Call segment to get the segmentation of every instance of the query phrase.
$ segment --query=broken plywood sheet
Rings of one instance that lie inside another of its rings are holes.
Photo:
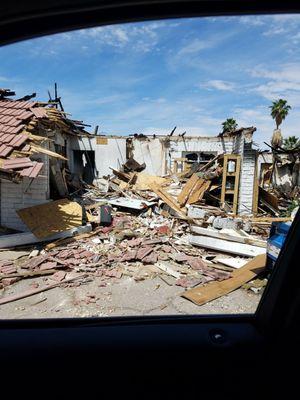
[[[266,254],[266,249],[261,247],[249,245],[249,244],[235,242],[221,239],[204,236],[197,236],[189,235],[188,239],[190,244],[219,251],[229,253],[235,254],[248,257],[254,257],[260,254]]]
[[[139,190],[143,191],[147,190],[151,190],[150,186],[151,184],[155,184],[163,186],[169,183],[170,183],[170,179],[165,178],[148,174],[146,173],[138,173],[136,176],[136,180],[134,186],[132,187],[136,190]]]
[[[39,205],[18,210],[16,211],[21,219],[35,236],[39,239],[43,239],[58,233],[63,232],[82,225],[82,206],[75,202],[70,201],[67,199],[62,199]]]
[[[250,261],[245,265],[232,273],[232,278],[219,282],[220,281],[215,281],[207,284],[204,286],[194,288],[185,292],[181,296],[191,301],[197,305],[202,305],[208,302],[223,296],[239,288],[239,287],[255,278],[260,273],[264,270],[266,262],[266,255],[257,255],[254,259]]]

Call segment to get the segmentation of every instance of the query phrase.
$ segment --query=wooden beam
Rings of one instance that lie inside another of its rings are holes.
[[[188,181],[187,181],[179,195],[178,194],[177,200],[181,208],[182,207],[183,207],[186,203],[193,188],[199,179],[199,177],[195,174],[194,173]]]
[[[220,282],[216,281],[209,283],[204,286],[194,288],[186,291],[181,296],[191,301],[197,305],[202,305],[213,300],[223,296],[237,289],[246,283],[256,278],[258,274],[264,270],[266,262],[266,255],[259,255],[242,267],[232,272],[232,277],[226,280]]]
[[[66,283],[82,278],[86,276],[86,274],[82,274],[75,277],[62,280],[62,281],[54,283],[47,286],[43,286],[39,288],[25,291],[16,295],[13,295],[2,298],[0,298],[0,305],[6,304],[9,303],[40,293],[51,289]]]

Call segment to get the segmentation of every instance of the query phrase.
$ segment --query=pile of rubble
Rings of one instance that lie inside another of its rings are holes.
[[[218,176],[220,168],[215,166],[209,171],[210,179],[201,178],[194,172],[190,178],[178,178],[178,176],[158,177],[135,171],[115,171],[113,176],[96,180],[93,185],[85,185],[73,195],[73,201],[65,199],[22,210],[18,214],[35,235],[36,247],[29,255],[16,261],[1,261],[0,266],[0,278],[2,287],[13,284],[19,280],[41,276],[49,276],[44,287],[34,287],[31,291],[15,296],[7,296],[0,299],[0,305],[61,285],[79,285],[94,277],[101,278],[101,285],[105,286],[110,282],[118,281],[124,276],[130,276],[137,282],[158,276],[169,285],[177,285],[183,288],[182,296],[197,304],[201,304],[223,295],[256,278],[258,273],[258,267],[264,268],[266,248],[266,229],[261,229],[259,223],[270,224],[270,221],[257,221],[246,218],[229,217],[225,209],[205,204],[203,199],[208,189],[213,183],[213,175]],[[199,288],[205,288],[209,293],[199,297]],[[87,228],[84,232],[78,231],[82,224]],[[226,286],[222,287],[222,281],[227,281]],[[217,292],[214,284],[218,285]]]

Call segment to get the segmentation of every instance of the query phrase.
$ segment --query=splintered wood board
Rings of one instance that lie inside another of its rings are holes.
[[[211,181],[207,181],[202,179],[203,178],[199,178],[199,180],[196,184],[191,192],[189,197],[187,201],[187,204],[192,204],[196,203],[202,199],[206,190],[208,190],[211,184]]]
[[[171,208],[175,211],[177,212],[178,216],[184,219],[186,218],[186,210],[182,208],[182,210],[180,207],[178,203],[166,192],[158,185],[152,182],[149,186],[151,191],[152,191]]]
[[[199,179],[199,177],[195,174],[194,173],[188,181],[187,181],[180,194],[178,195],[177,200],[178,202],[181,207],[185,205],[193,188]]]
[[[266,255],[259,255],[240,268],[232,272],[232,278],[220,282],[218,281],[211,282],[203,286],[194,288],[186,291],[181,296],[191,301],[197,305],[202,305],[225,295],[237,289],[246,283],[256,278],[257,275],[262,272],[265,267],[266,261]]]
[[[62,199],[31,207],[17,210],[17,213],[21,219],[31,231],[38,239],[43,239],[57,233],[63,232],[82,225],[82,208],[78,203],[70,201],[67,199]]]

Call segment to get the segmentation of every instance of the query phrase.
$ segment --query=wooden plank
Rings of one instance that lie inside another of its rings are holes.
[[[266,249],[256,246],[249,245],[247,244],[234,242],[230,242],[227,240],[220,239],[203,236],[197,236],[189,235],[189,242],[190,244],[219,251],[229,253],[250,257],[254,257],[260,254],[266,254]]]
[[[39,239],[44,239],[57,233],[66,231],[70,229],[78,227],[82,225],[82,206],[79,204],[66,199],[62,199],[23,209],[17,210],[18,215],[35,236]]]
[[[201,179],[201,182],[197,183],[191,193],[187,201],[187,204],[193,204],[199,202],[203,197],[206,191],[207,190],[208,190],[211,184],[211,181],[204,180],[200,178],[198,179]]]
[[[248,218],[250,217],[245,217],[245,219],[249,219],[250,221],[255,223],[256,222],[264,222],[268,223],[277,222],[287,222],[291,221],[291,217],[256,217]]]
[[[191,232],[206,236],[222,239],[235,242],[249,244],[255,246],[267,248],[266,247],[267,244],[266,241],[261,240],[251,237],[247,237],[239,235],[232,235],[227,233],[223,233],[216,230],[201,227],[197,226],[192,226],[191,228]]]
[[[5,276],[4,274],[0,274],[0,280],[7,278],[15,278],[13,277],[28,278],[41,276],[48,275],[52,275],[58,268],[54,268],[52,269],[45,270],[39,271],[41,270],[35,271],[23,272],[7,274]]]
[[[66,283],[82,278],[86,276],[86,274],[82,274],[72,278],[65,279],[59,282],[45,286],[40,287],[36,289],[30,290],[25,291],[16,295],[13,295],[2,298],[0,298],[0,305],[6,304],[12,302],[43,292],[51,289],[61,285],[62,284]]]
[[[186,219],[186,214],[185,210],[180,208],[179,204],[167,193],[159,186],[154,183],[152,183],[149,185],[151,190],[152,191],[157,194],[158,198],[159,197],[172,209],[182,218]]]
[[[194,173],[188,181],[187,181],[182,190],[180,194],[178,195],[177,200],[181,208],[182,207],[186,204],[186,203],[189,196],[192,190],[195,185],[199,180],[199,177],[195,174]]]
[[[31,151],[35,152],[36,153],[42,153],[50,156],[56,158],[66,161],[68,160],[67,158],[57,153],[39,146],[35,145],[31,145]]]
[[[246,283],[256,278],[256,276],[264,270],[266,262],[266,255],[257,255],[254,259],[250,261],[244,266],[232,272],[232,277],[226,280],[220,282],[216,281],[209,283],[204,286],[191,289],[184,292],[181,296],[189,300],[198,305],[202,305],[213,300],[223,296],[237,289]]]
[[[264,200],[270,205],[270,208],[274,210],[274,212],[278,211],[278,200],[276,196],[262,188],[263,187],[259,187],[259,196]]]

